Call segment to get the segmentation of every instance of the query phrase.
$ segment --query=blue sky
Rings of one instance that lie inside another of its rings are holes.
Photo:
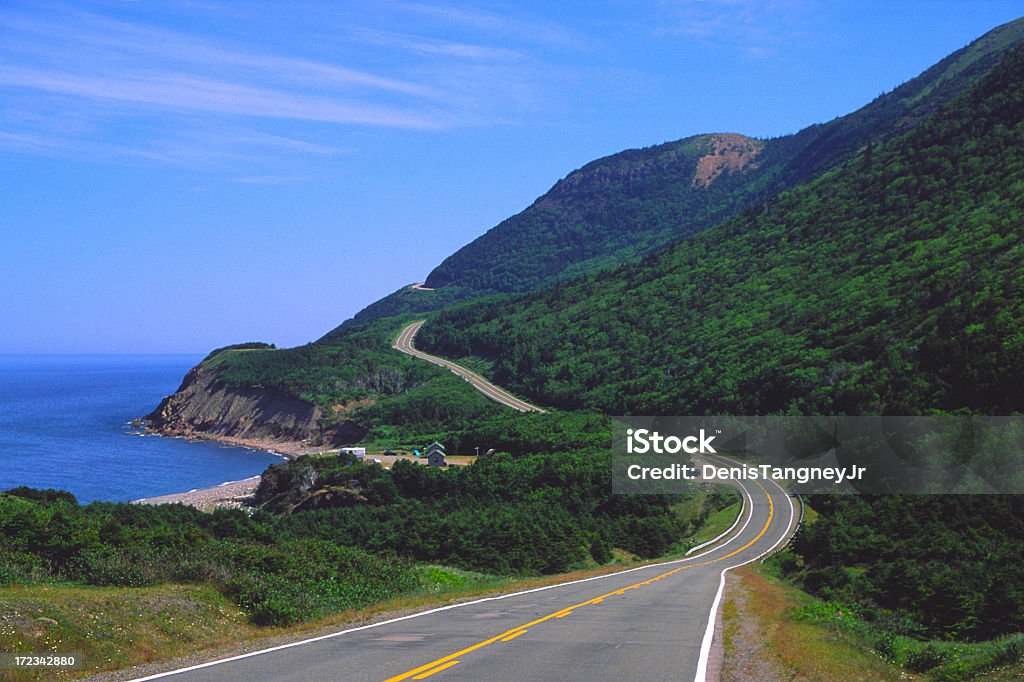
[[[997,25],[1024,13],[1023,2],[803,2],[795,0],[450,3],[412,2],[107,1],[63,3],[7,0],[0,13],[0,352],[202,352],[227,343],[260,339],[288,347],[313,340],[375,299],[422,278],[445,256],[528,204],[574,168],[603,155],[705,132],[736,132],[762,137],[784,134],[856,109]]]

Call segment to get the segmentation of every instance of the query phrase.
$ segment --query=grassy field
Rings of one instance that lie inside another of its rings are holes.
[[[251,624],[247,614],[210,586],[165,585],[142,588],[93,587],[54,585],[19,585],[0,588],[0,651],[36,655],[77,653],[85,663],[82,669],[27,672],[0,671],[0,680],[67,679],[178,658],[196,653],[226,651],[260,640],[299,636],[326,628],[383,619],[395,613],[409,611],[486,593],[499,592],[544,581],[521,581],[437,566],[422,566],[422,588],[409,595],[363,609],[347,611],[320,620],[285,628],[262,627]]]
[[[84,668],[78,671],[54,670],[20,673],[8,670],[0,672],[0,678],[12,680],[62,679],[187,655],[198,648],[209,649],[245,641],[265,633],[265,629],[250,624],[246,614],[211,587],[167,585],[139,589],[48,585],[4,587],[0,591],[0,651],[39,655],[75,653],[82,657]]]

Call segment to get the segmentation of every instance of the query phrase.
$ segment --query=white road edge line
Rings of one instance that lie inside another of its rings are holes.
[[[696,559],[727,546],[742,534],[749,523],[753,513],[753,501],[748,491],[742,488],[750,501],[749,508],[750,512],[746,521],[731,539],[724,544],[696,555],[637,567],[616,572],[502,595],[487,597],[472,601],[448,605],[421,612],[294,642],[289,643],[230,657],[138,678],[132,678],[128,682],[146,682],[256,656],[338,637],[347,634],[433,614],[444,611],[507,598],[598,580],[612,578],[637,571],[673,565]]]
[[[777,542],[772,545],[769,549],[755,557],[737,565],[724,568],[721,572],[719,586],[711,607],[705,632],[701,645],[697,669],[693,682],[706,682],[711,647],[713,642],[716,617],[723,596],[727,571],[732,570],[754,562],[773,551],[779,544],[788,539],[788,530],[792,525],[795,514],[791,496],[778,483],[773,480],[771,482],[781,491],[789,503],[790,515],[786,530]]]

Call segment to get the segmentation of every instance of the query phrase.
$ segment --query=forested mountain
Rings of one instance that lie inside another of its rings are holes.
[[[612,412],[698,414],[795,412],[912,414],[932,409],[966,409],[999,413],[1024,410],[1024,252],[1022,237],[1024,177],[1024,50],[1018,48],[969,92],[903,136],[885,144],[868,146],[852,161],[813,182],[783,194],[645,261],[492,306],[465,305],[444,312],[420,331],[421,345],[446,356],[477,355],[495,360],[495,378],[546,404],[565,407],[586,406]]]
[[[1010,296],[1012,283],[987,281],[1005,275],[1013,237],[1016,133],[1011,122],[969,121],[965,103],[937,123],[930,118],[985,77],[1010,47],[1024,43],[1024,19],[1000,27],[851,115],[776,140],[760,141],[736,135],[705,135],[600,159],[572,173],[527,209],[453,255],[430,275],[428,290],[408,289],[381,300],[313,345],[293,349],[228,352],[209,362],[151,420],[170,434],[283,438],[336,442],[398,422],[410,433],[450,430],[498,409],[444,372],[391,351],[390,339],[414,315],[467,302],[425,326],[420,338],[443,354],[484,356],[482,370],[501,381],[549,405],[622,411],[915,411],[931,407],[1003,409],[1001,387],[1014,380],[993,369],[1017,349],[1015,331],[997,339],[1015,314],[1000,309],[999,319],[976,321],[983,307],[1000,308],[989,296]],[[276,424],[273,406],[279,403],[298,416]],[[622,268],[567,281],[573,275],[624,262]],[[978,258],[995,258],[993,268],[981,268]],[[238,418],[220,433],[227,412]],[[512,292],[539,290],[519,301]]]
[[[493,361],[492,377],[546,405],[594,408],[613,413],[686,414],[842,413],[851,414],[918,414],[938,411],[1007,414],[1024,412],[1024,129],[1024,48],[1016,47],[968,91],[901,136],[863,148],[851,161],[640,262],[483,307],[465,303],[442,312],[420,330],[419,344],[446,356],[480,355]],[[979,670],[1021,662],[1019,633],[1024,626],[1024,581],[1019,501],[1013,496],[850,496],[809,499],[819,518],[805,526],[779,564],[785,574],[820,599],[817,622],[854,634],[858,643],[915,672],[934,673],[934,679],[973,679]],[[971,650],[963,642],[989,639]]]
[[[459,300],[487,294],[526,292],[642,257],[730,217],[743,208],[806,181],[854,156],[867,143],[877,144],[909,130],[972,85],[995,64],[1004,50],[1024,40],[1024,19],[1000,27],[934,65],[924,73],[851,114],[789,135],[765,141],[734,134],[701,135],[646,148],[629,150],[596,160],[569,174],[524,211],[508,219],[445,259],[426,279],[426,290],[405,288],[367,307],[348,323],[326,335],[322,342],[337,341],[340,331],[367,320],[400,313],[436,310]]]

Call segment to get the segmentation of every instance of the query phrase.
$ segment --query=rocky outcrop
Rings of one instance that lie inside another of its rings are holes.
[[[710,141],[713,146],[712,150],[700,159],[691,184],[695,187],[708,187],[720,176],[725,172],[735,172],[758,166],[757,157],[765,144],[761,141],[736,134],[718,134],[710,136]]]
[[[332,483],[326,483],[322,478],[320,469],[315,462],[307,458],[272,465],[264,471],[253,497],[253,505],[278,514],[285,514],[312,509],[357,506],[369,502],[363,493],[360,482],[354,477],[348,480],[336,480]]]
[[[355,422],[345,421],[324,427],[320,407],[297,397],[270,390],[232,386],[218,380],[218,370],[200,364],[189,371],[177,391],[163,400],[154,412],[144,418],[144,424],[161,435],[217,440],[295,454],[318,447],[342,445],[358,441],[367,431]]]

